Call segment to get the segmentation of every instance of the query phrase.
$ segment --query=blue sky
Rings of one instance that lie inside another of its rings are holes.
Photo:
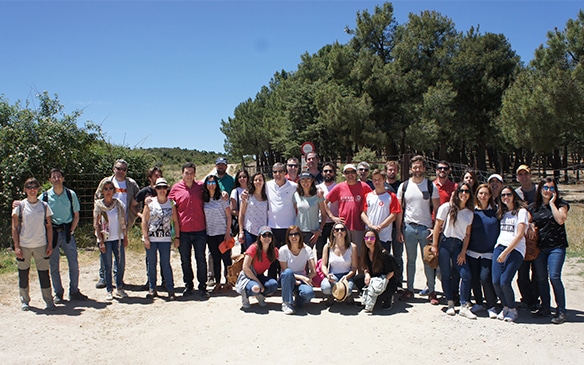
[[[222,152],[225,137],[219,130],[221,119],[227,120],[239,103],[253,97],[277,70],[295,71],[304,52],[314,53],[327,44],[348,42],[351,37],[342,31],[346,25],[354,28],[356,12],[366,9],[373,13],[374,6],[384,2],[360,1],[101,1],[36,2],[0,0],[0,31],[2,35],[0,63],[0,94],[11,103],[28,100],[34,103],[34,95],[43,91],[58,95],[67,112],[77,109],[84,110],[79,124],[89,120],[101,125],[110,142],[131,147],[175,147]],[[435,10],[452,19],[458,31],[465,31],[479,24],[481,32],[503,33],[524,62],[528,62],[538,46],[546,41],[546,32],[555,28],[563,29],[567,20],[576,17],[583,3],[578,1],[393,1],[397,23],[405,23],[409,13],[418,13],[423,10]]]

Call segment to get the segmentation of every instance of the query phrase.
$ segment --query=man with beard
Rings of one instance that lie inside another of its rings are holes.
[[[228,161],[224,158],[221,157],[216,159],[216,165],[215,163],[216,170],[216,174],[219,180],[219,185],[222,191],[226,192],[229,195],[233,189],[235,182],[234,178],[230,175],[226,173]]]
[[[324,180],[322,183],[317,185],[317,188],[323,192],[323,197],[326,199],[330,191],[337,185],[336,180],[336,166],[332,163],[328,162],[323,165],[323,172]],[[317,260],[321,258],[323,248],[330,236],[334,223],[328,215],[325,217],[321,217],[321,219],[326,219],[326,222],[323,231],[316,244],[317,254]],[[335,216],[338,216],[339,207],[337,202],[327,204],[329,209]]]
[[[397,178],[399,171],[399,162],[393,160],[387,162],[385,166],[386,170],[386,181],[385,186],[386,190],[396,193],[402,181]]]
[[[306,164],[307,170],[314,178],[315,179],[315,183],[318,184],[322,183],[324,180],[323,174],[320,172],[319,167],[319,158],[315,151],[306,154],[305,157]]]

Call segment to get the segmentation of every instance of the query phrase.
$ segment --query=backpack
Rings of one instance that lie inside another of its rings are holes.
[[[65,187],[64,188],[64,189],[68,198],[70,203],[70,207],[72,219],[74,219],[75,214],[74,213],[73,201],[72,196],[71,190]],[[42,195],[42,196],[41,200],[46,203],[48,203],[48,193],[45,191]]]
[[[402,200],[401,198],[402,205],[401,203],[402,212],[405,212],[406,202],[405,195],[409,182],[410,179],[407,179],[407,180],[403,182],[402,193]],[[430,211],[432,214],[433,208],[432,197],[434,186],[433,182],[428,179],[427,180],[427,190],[430,196],[429,200],[430,204]],[[402,219],[404,218],[405,214],[402,214]]]

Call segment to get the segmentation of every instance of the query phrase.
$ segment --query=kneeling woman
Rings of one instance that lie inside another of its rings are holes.
[[[432,252],[438,256],[442,279],[443,292],[448,302],[447,315],[456,315],[454,307],[454,292],[459,286],[457,281],[452,278],[458,279],[457,275],[452,275],[454,270],[458,272],[461,279],[460,292],[461,309],[459,315],[471,319],[478,318],[471,311],[470,301],[471,283],[471,275],[469,266],[466,259],[466,251],[468,247],[474,214],[474,201],[470,184],[463,182],[455,192],[450,202],[445,203],[440,206],[436,215],[436,221],[433,232]]]
[[[382,246],[377,231],[373,229],[369,229],[365,231],[361,257],[361,269],[364,274],[355,275],[354,282],[360,292],[365,287],[371,285],[371,278],[384,278],[388,281],[384,291],[378,295],[372,306],[366,306],[365,309],[368,313],[372,311],[374,305],[381,303],[383,309],[390,309],[392,306],[392,297],[397,288],[397,281],[394,274],[395,270],[395,263],[393,258]]]
[[[347,279],[349,292],[352,293],[353,287],[353,279],[358,267],[358,257],[357,248],[355,244],[351,242],[350,236],[344,223],[335,223],[331,233],[330,242],[324,246],[321,267],[324,277],[321,283],[321,288],[323,295],[327,297],[326,305],[329,306],[333,304],[334,300],[332,296],[332,287],[336,282]],[[352,303],[353,299],[350,293],[346,299],[347,303]]]
[[[308,245],[303,242],[302,234],[298,226],[293,225],[288,228],[286,235],[286,245],[282,247],[279,252],[279,260],[281,268],[281,273],[280,278],[282,290],[282,309],[285,314],[291,314],[295,313],[295,307],[301,307],[304,303],[309,302],[315,296],[313,288],[312,279],[316,273],[314,252]],[[294,302],[294,295],[296,295],[296,299]],[[308,266],[308,273],[305,271]]]
[[[275,292],[279,286],[276,280],[266,276],[265,273],[273,262],[277,260],[279,255],[278,250],[275,246],[273,234],[270,227],[264,226],[259,229],[258,240],[249,247],[246,251],[242,270],[243,272],[238,279],[236,286],[237,292],[242,295],[242,308],[250,308],[249,296],[255,296],[260,306],[266,306],[265,297]]]

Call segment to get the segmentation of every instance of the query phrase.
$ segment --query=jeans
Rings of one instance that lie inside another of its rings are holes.
[[[428,243],[427,237],[429,233],[428,227],[416,224],[407,224],[406,222],[404,229],[404,237],[407,259],[407,289],[413,292],[414,288],[414,282],[416,269],[417,247],[419,246],[423,259],[423,247]],[[427,282],[427,285],[430,292],[435,292],[435,283],[436,271],[425,263],[424,264],[424,270]]]
[[[478,304],[483,304],[483,292],[486,300],[487,307],[490,308],[496,306],[497,298],[493,284],[491,272],[492,268],[492,260],[485,258],[473,258],[467,255],[466,257],[471,273],[471,286],[474,294],[475,302]]]
[[[205,257],[205,252],[207,236],[205,231],[199,231],[195,232],[181,232],[180,239],[179,251],[181,258],[181,264],[185,289],[194,289],[194,277],[191,258],[191,249],[194,249],[194,252],[196,264],[197,279],[199,284],[198,287],[199,290],[206,290],[207,269],[207,265]]]
[[[68,262],[69,270],[69,294],[74,294],[79,292],[78,284],[79,282],[79,276],[78,253],[74,236],[71,235],[69,244],[66,241],[66,232],[58,232],[57,246],[54,249],[50,257],[50,272],[55,294],[63,296],[64,292],[64,287],[63,289],[60,273],[60,248],[62,248]]]
[[[537,281],[537,274],[535,265],[534,260],[528,261],[524,260],[520,266],[518,270],[517,279],[517,283],[519,290],[521,294],[521,302],[526,304],[528,306],[534,306],[538,304],[539,294],[538,286]]]
[[[106,288],[109,293],[113,290],[112,275],[112,252],[115,260],[115,265],[117,268],[117,273],[115,278],[116,282],[116,286],[118,290],[123,288],[123,279],[125,267],[125,251],[122,240],[114,240],[110,241],[106,241],[105,244],[106,252],[101,254],[104,263]]]
[[[328,279],[329,278],[324,278],[321,283],[321,290],[323,295],[326,296],[331,296],[332,294],[332,286],[344,276],[348,273],[342,273],[340,274],[332,274],[336,277],[335,281],[331,283]],[[354,285],[353,278],[346,280],[348,281],[349,289],[349,293],[351,293],[354,287]]]
[[[439,265],[442,275],[442,284],[444,295],[448,301],[454,300],[455,291],[458,291],[459,276],[462,280],[460,287],[460,300],[462,306],[470,302],[471,278],[470,268],[467,262],[460,265],[458,264],[457,260],[462,250],[463,243],[460,239],[448,237],[443,237],[440,242],[439,251]],[[453,271],[457,271],[460,275],[453,275]]]
[[[294,295],[296,295],[296,300],[294,303],[294,307],[301,307],[305,303],[310,302],[311,299],[315,297],[315,294],[312,286],[304,283],[296,284],[296,280],[293,272],[290,268],[286,268],[281,274],[280,279],[282,291],[282,299],[284,303],[292,304],[294,299]]]
[[[246,230],[245,232],[244,230],[245,240],[244,245],[242,248],[241,253],[245,253],[245,252],[252,244],[258,240],[258,236],[250,233]]]
[[[170,263],[170,258],[171,242],[154,242],[150,241],[150,249],[146,249],[148,264],[148,274],[149,290],[156,290],[157,266],[157,252],[160,256],[160,263],[161,269],[164,274],[164,279],[167,290],[169,294],[174,292],[174,286],[173,275]]]
[[[227,267],[232,264],[231,253],[231,249],[227,250],[225,253],[221,253],[219,246],[224,239],[224,235],[220,235],[216,236],[208,236],[207,240],[208,246],[210,252],[212,257],[213,267],[213,274],[218,286],[221,282],[221,262],[222,260],[225,268],[224,273],[225,277],[227,277]]]
[[[264,287],[264,292],[257,292],[253,291],[253,287],[257,286],[259,287],[259,283],[253,280],[249,281],[246,286],[246,293],[248,297],[253,296],[260,294],[264,296],[268,296],[272,294],[277,291],[278,287],[278,282],[274,279],[270,278],[265,275],[261,274],[256,274],[257,278]]]
[[[495,247],[493,254],[492,267],[492,278],[495,291],[497,295],[501,299],[502,305],[514,310],[515,306],[515,298],[512,286],[512,281],[518,269],[523,261],[523,257],[520,252],[514,250],[507,256],[506,260],[502,263],[497,262],[497,259],[506,247],[501,245]]]
[[[546,309],[550,309],[550,300],[551,302],[549,283],[551,281],[554,296],[557,306],[557,310],[561,313],[566,313],[566,305],[565,290],[561,278],[561,274],[566,255],[566,248],[542,248],[539,255],[535,260],[536,271],[537,275],[537,281],[539,286],[539,290],[542,300],[542,308]],[[549,274],[549,280],[548,282],[548,272]]]

